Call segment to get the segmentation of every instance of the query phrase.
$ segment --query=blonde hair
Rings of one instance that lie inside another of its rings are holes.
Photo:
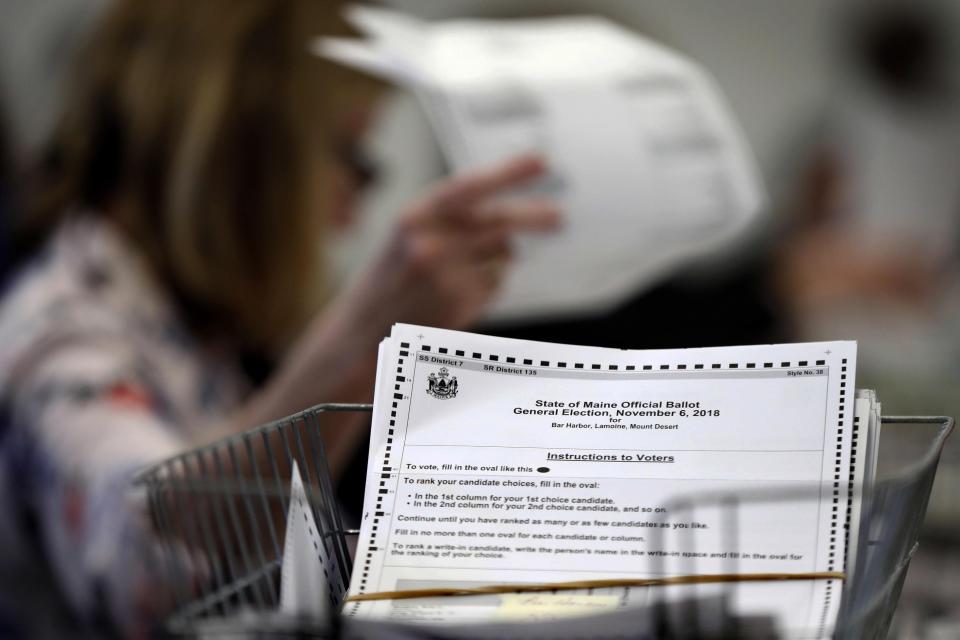
[[[313,57],[308,50],[309,38],[320,33],[344,34],[349,31],[339,17],[341,2],[306,0],[123,0],[114,4],[81,58],[75,85],[39,182],[27,229],[35,236],[49,232],[70,208],[87,207],[107,217],[140,249],[164,285],[170,289],[192,325],[201,332],[225,333],[254,348],[275,349],[296,331],[317,302],[324,221],[322,197],[328,190],[337,146],[337,124],[345,108],[376,93],[378,85]]]

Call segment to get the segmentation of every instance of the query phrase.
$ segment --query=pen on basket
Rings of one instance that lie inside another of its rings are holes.
[[[623,587],[640,587],[703,584],[713,583],[835,579],[842,580],[846,577],[843,572],[806,572],[800,573],[707,574],[637,579],[609,579],[533,584],[493,585],[474,588],[436,588],[378,592],[348,596],[346,602],[411,599],[415,598],[538,592]]]

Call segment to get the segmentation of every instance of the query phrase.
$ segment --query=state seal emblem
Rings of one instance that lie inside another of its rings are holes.
[[[449,399],[457,396],[458,388],[457,376],[450,376],[448,369],[444,366],[437,374],[431,373],[428,378],[428,384],[427,393],[432,396],[439,399]]]

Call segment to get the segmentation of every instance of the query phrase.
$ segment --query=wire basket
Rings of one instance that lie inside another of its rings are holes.
[[[149,508],[161,545],[163,563],[156,569],[170,591],[174,611],[165,622],[166,633],[189,636],[205,625],[209,632],[218,628],[217,621],[242,619],[241,627],[250,629],[249,615],[256,613],[259,625],[277,627],[259,614],[276,610],[279,600],[285,521],[290,505],[290,478],[295,463],[303,480],[307,499],[327,554],[336,559],[337,575],[329,579],[331,604],[338,605],[346,593],[352,562],[345,536],[359,534],[344,528],[335,497],[321,433],[323,416],[337,412],[372,412],[372,405],[324,404],[166,460],[139,473],[134,487],[145,490]],[[298,629],[326,630],[328,620],[298,620]],[[236,631],[234,622],[226,625]]]
[[[197,637],[342,637],[345,627],[337,612],[349,583],[352,561],[348,539],[360,532],[343,527],[321,436],[329,414],[340,412],[372,412],[372,405],[325,404],[172,458],[140,472],[135,481],[136,490],[144,491],[163,550],[158,576],[171,592],[172,610],[162,628],[167,635]],[[948,417],[883,417],[883,424],[932,425],[936,430],[922,456],[897,474],[876,483],[861,525],[855,572],[845,584],[835,638],[884,638],[916,545],[942,448],[954,424]],[[291,501],[290,479],[295,464],[299,471],[326,556],[335,559],[336,575],[328,576],[331,615],[321,618],[283,616],[279,611],[284,534]],[[382,637],[388,628],[352,622],[350,637]],[[696,499],[731,505],[751,500],[750,495],[726,496],[720,494]],[[392,625],[390,636],[409,638],[418,635]],[[801,499],[811,491],[807,486],[781,499]],[[451,633],[442,637],[481,637],[476,634],[463,636]],[[769,501],[771,496],[763,495],[754,499]]]

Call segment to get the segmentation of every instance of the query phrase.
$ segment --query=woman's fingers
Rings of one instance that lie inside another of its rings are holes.
[[[560,224],[561,218],[560,210],[554,202],[545,198],[516,198],[518,199],[489,202],[471,211],[469,219],[470,224],[482,227],[491,227],[504,229],[509,232],[526,231],[548,231],[554,229]]]
[[[443,183],[431,193],[421,207],[422,215],[459,217],[467,214],[472,206],[507,189],[520,186],[534,178],[543,174],[546,169],[545,161],[537,155],[525,155],[502,163],[490,169],[475,172],[452,178]]]
[[[494,229],[477,233],[464,242],[464,257],[470,261],[479,262],[494,259],[505,262],[511,257],[511,248],[510,237],[504,230]]]
[[[472,232],[420,234],[410,240],[407,249],[410,266],[419,273],[429,273],[441,270],[448,270],[453,266],[463,264],[476,264],[493,258],[504,262],[511,257],[510,235],[505,228],[492,228]]]
[[[555,229],[560,220],[559,210],[553,202],[541,197],[501,197],[504,190],[516,187],[543,173],[545,166],[539,157],[526,156],[499,165],[492,169],[448,180],[407,211],[398,227],[395,262],[402,267],[395,272],[417,297],[415,302],[409,292],[404,294],[407,308],[425,323],[460,327],[476,319],[491,299],[507,274],[511,256],[511,240],[517,232]]]

